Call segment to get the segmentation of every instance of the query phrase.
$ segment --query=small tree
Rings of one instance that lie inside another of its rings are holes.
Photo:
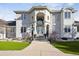
[[[59,34],[57,32],[53,31],[50,36],[50,40],[49,38],[50,42],[54,42],[59,38]]]
[[[26,33],[25,37],[22,39],[27,42],[31,42],[31,37],[29,33]]]

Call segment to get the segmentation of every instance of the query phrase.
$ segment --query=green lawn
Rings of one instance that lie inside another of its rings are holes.
[[[0,50],[21,50],[28,46],[30,44],[27,42],[8,42],[0,41]]]
[[[74,54],[79,55],[79,41],[74,41],[70,42],[56,42],[51,45],[53,45],[60,50],[65,53],[72,54]]]

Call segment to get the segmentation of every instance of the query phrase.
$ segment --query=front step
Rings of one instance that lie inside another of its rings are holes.
[[[35,40],[44,41],[48,41],[47,38],[46,40],[44,36],[38,36],[40,37],[36,37]]]

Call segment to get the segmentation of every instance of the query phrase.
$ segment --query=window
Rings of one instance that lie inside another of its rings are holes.
[[[26,32],[26,27],[24,27],[24,32]]]
[[[26,18],[26,14],[24,14],[24,21]]]
[[[79,32],[79,26],[77,26],[77,32]]]
[[[24,12],[21,17],[23,21],[24,20],[26,19],[26,14]]]
[[[65,32],[67,32],[67,28],[64,28]]]
[[[67,12],[65,12],[65,18],[67,18]]]
[[[71,18],[71,13],[69,12],[65,12],[65,18],[67,19]]]
[[[21,33],[22,33],[26,32],[26,27],[21,27]]]
[[[48,21],[49,20],[49,16],[47,16]]]
[[[33,15],[32,18],[33,20]]]
[[[21,33],[23,33],[23,27],[21,27]]]
[[[0,29],[0,33],[4,33],[4,31],[1,27]]]
[[[71,30],[70,31],[70,26],[66,26],[64,29],[65,32],[70,32]]]
[[[11,27],[11,32],[15,32],[15,27]]]
[[[21,14],[21,18],[23,21],[23,14]]]

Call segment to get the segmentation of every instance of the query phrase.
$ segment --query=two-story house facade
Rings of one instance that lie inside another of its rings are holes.
[[[72,38],[72,33],[74,21],[74,17],[73,14],[77,11],[72,8],[63,8],[60,10],[51,10],[46,6],[35,6],[30,9],[31,10],[25,11],[14,11],[16,14],[16,38],[22,38],[26,36],[26,33],[29,33],[29,35],[32,35],[33,32],[33,35],[40,36],[44,36],[44,34],[47,34],[48,37],[51,36],[51,33],[54,32],[58,33],[60,38],[67,37],[68,38]]]

